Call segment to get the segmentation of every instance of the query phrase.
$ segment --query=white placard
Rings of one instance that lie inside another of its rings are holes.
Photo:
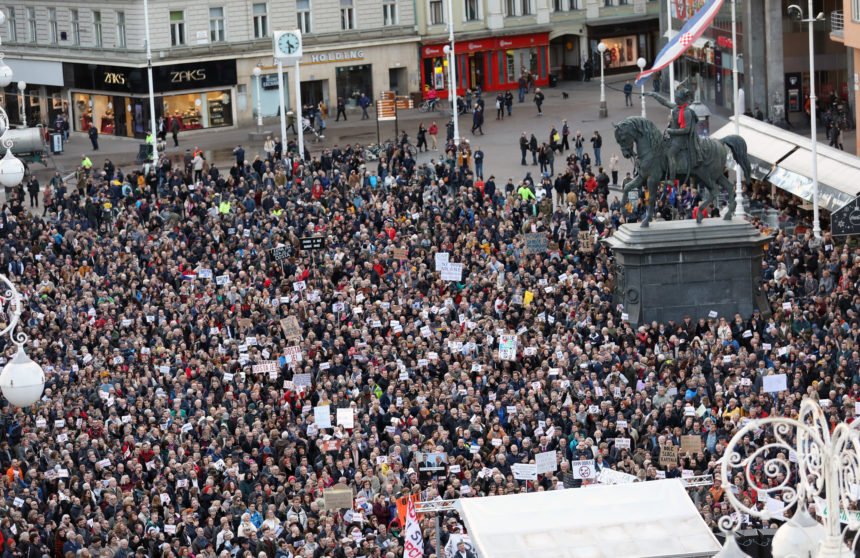
[[[463,263],[450,263],[450,262],[443,265],[440,270],[441,274],[441,279],[447,281],[456,281],[458,282],[462,280],[463,268]]]
[[[537,464],[529,464],[517,463],[512,465],[511,469],[514,479],[521,480],[533,481],[537,480]]]
[[[596,468],[595,470],[594,460],[582,460],[580,461],[571,461],[571,470],[575,479],[594,479],[596,475]]]
[[[349,408],[337,408],[337,424],[343,426],[348,429],[354,428],[354,411],[351,407]]]
[[[229,285],[231,281],[229,275],[224,274],[226,275],[217,276],[216,279],[216,285],[223,286]]]
[[[314,422],[318,428],[332,428],[330,410],[330,406],[318,406],[314,408]]]
[[[435,254],[435,269],[437,272],[441,271],[443,266],[448,264],[449,260],[449,253],[445,252],[439,252]]]
[[[546,451],[548,452],[537,453],[535,457],[537,472],[538,474],[542,474],[556,471],[558,467],[555,451]]]
[[[778,374],[776,375],[771,375],[763,376],[763,388],[766,393],[774,393],[787,390],[787,378],[786,374]]]

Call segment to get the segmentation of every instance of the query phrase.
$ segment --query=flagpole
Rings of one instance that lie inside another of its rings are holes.
[[[672,27],[672,0],[666,0],[667,16],[667,42],[671,41],[673,32]],[[669,65],[669,89],[670,99],[673,103],[675,99],[674,68],[674,60]]]

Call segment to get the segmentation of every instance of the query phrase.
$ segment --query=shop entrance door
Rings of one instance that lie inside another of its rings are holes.
[[[469,79],[469,83],[470,87],[478,87],[484,90],[484,77],[483,73],[484,69],[484,58],[483,53],[475,53],[469,55],[468,59]]]
[[[389,90],[393,91],[398,95],[404,95],[408,92],[407,73],[407,68],[389,68]]]
[[[315,80],[311,81],[303,81],[301,84],[301,90],[302,104],[306,106],[316,106],[321,101],[325,99],[324,92],[327,87],[327,80]]]

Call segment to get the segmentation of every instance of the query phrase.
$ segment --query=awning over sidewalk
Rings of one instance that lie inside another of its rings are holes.
[[[755,178],[764,178],[780,188],[807,201],[812,202],[813,192],[811,165],[811,142],[810,138],[793,133],[767,123],[745,116],[740,116],[740,134],[746,142],[753,164],[753,173]],[[828,146],[819,142],[817,162],[820,206],[829,211],[835,211],[854,199],[860,192],[860,159],[854,156]],[[734,117],[731,122],[711,135],[717,140],[735,134]],[[770,168],[769,174],[762,172]]]

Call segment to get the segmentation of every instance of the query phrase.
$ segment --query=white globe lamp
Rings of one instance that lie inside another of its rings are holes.
[[[25,173],[25,168],[23,162],[13,155],[11,149],[11,145],[4,145],[6,148],[6,153],[0,161],[0,185],[7,188],[12,188],[19,185],[23,181]]]
[[[257,78],[259,78],[261,74],[261,69],[259,66],[255,66],[252,71],[253,75]]]
[[[5,366],[0,374],[0,390],[5,398],[14,406],[23,408],[31,406],[41,398],[45,384],[45,375],[43,369],[26,355],[22,345],[18,345],[18,349],[14,358]]]
[[[25,81],[21,80],[20,79],[17,84],[18,89],[23,92],[26,88],[27,87],[27,83]]]
[[[827,529],[810,515],[804,506],[800,506],[791,519],[777,529],[772,541],[772,558],[808,558],[816,556],[820,544],[827,536]]]
[[[12,83],[13,76],[13,72],[10,66],[9,66],[4,62],[0,59],[0,88],[4,88]]]

